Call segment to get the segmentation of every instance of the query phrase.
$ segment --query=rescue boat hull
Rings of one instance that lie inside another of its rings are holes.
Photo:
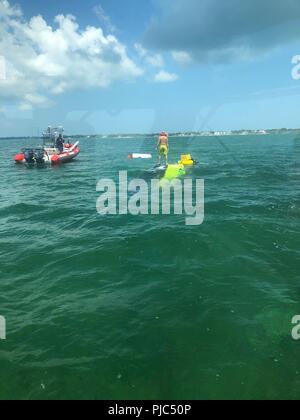
[[[49,154],[45,148],[44,153],[43,159],[36,160],[33,154],[32,159],[26,159],[25,153],[20,153],[14,156],[14,160],[16,164],[23,165],[21,164],[34,165],[57,165],[64,164],[70,162],[78,156],[80,152],[80,147],[75,147],[74,149],[70,148],[70,150],[66,149],[61,153],[57,153],[53,154]]]

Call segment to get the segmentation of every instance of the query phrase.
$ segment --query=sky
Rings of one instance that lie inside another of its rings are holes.
[[[300,128],[300,0],[238,0],[139,0],[23,0],[0,0],[0,137],[38,135],[47,125],[63,125],[68,134],[150,133],[165,130],[172,132],[187,131],[284,128]]]

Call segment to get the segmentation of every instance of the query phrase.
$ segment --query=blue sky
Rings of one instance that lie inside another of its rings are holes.
[[[48,125],[63,124],[69,133],[117,133],[150,132],[162,130],[175,131],[249,129],[299,127],[300,81],[292,77],[292,57],[300,54],[300,2],[296,0],[228,0],[222,4],[216,0],[69,0],[40,2],[36,0],[0,0],[0,136],[17,136],[34,135]]]

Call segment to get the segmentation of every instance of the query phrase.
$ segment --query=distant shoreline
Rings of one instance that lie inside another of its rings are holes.
[[[300,128],[296,129],[287,129],[282,129],[253,130],[243,130],[221,131],[214,131],[192,132],[179,132],[169,133],[169,137],[179,137],[183,138],[198,137],[215,137],[238,136],[260,136],[273,135],[296,134],[300,134]],[[66,135],[66,138],[89,138],[118,139],[130,139],[138,137],[157,137],[160,133],[150,133],[146,134],[136,133],[131,134],[106,134],[108,135],[100,134],[82,134]],[[8,137],[0,137],[0,139],[12,140],[25,139],[39,139],[42,137],[32,136],[25,136],[21,137],[17,136],[10,136]]]

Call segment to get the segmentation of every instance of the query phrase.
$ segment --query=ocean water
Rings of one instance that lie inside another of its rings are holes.
[[[205,179],[205,221],[202,226],[186,227],[183,216],[99,216],[96,211],[96,183],[101,178],[117,178],[119,170],[128,170],[130,178],[142,177],[154,162],[127,160],[128,152],[155,152],[154,139],[128,138],[120,139],[82,138],[81,143],[82,154],[73,163],[59,167],[40,169],[15,166],[11,157],[25,145],[37,144],[38,141],[0,139],[0,312],[7,320],[7,341],[0,341],[0,399],[300,399],[300,343],[291,338],[293,316],[300,313],[299,235],[300,231],[300,137],[279,136],[171,139],[171,161],[177,161],[181,153],[191,152],[200,164],[189,176]]]

